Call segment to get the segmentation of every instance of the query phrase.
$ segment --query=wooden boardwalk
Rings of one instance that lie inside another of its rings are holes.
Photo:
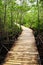
[[[18,38],[18,39],[14,44],[10,51],[8,52],[7,56],[3,65],[41,65],[40,62],[39,54],[37,49],[35,39],[33,33],[34,32],[30,29],[23,26],[22,25],[23,30],[22,33]]]

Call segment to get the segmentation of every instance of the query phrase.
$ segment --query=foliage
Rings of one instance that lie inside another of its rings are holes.
[[[34,29],[39,30],[43,30],[43,4],[42,6],[43,2],[42,0],[37,1],[39,0],[28,0],[28,3],[27,0],[20,0],[20,3],[19,5],[16,1],[18,0],[1,0],[0,1],[0,31],[2,31],[2,33],[4,29],[4,32],[13,32],[11,33],[17,32],[19,32],[17,31],[21,28],[17,28],[16,30],[17,25],[16,27],[14,23],[15,23],[15,22],[20,24],[21,26],[21,24]],[[34,3],[35,3],[35,4],[34,5]],[[8,33],[8,34],[9,34],[10,33]],[[7,34],[7,36],[8,36],[8,35]],[[19,1],[18,1],[18,2],[19,2]]]
[[[16,5],[15,0],[8,0],[10,1],[6,0],[0,0],[0,40],[4,40],[6,38],[8,41],[9,37],[13,37],[13,35],[15,39],[17,35],[18,38],[18,36],[21,32],[22,31],[20,27],[14,24],[16,22],[14,22],[16,18],[13,17],[15,17],[15,13],[17,9],[16,10],[17,3]]]

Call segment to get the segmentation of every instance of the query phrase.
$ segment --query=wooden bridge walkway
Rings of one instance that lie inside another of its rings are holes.
[[[11,49],[8,53],[7,56],[3,65],[42,65],[40,63],[40,59],[38,51],[36,45],[35,39],[33,33],[34,32],[30,29],[23,26],[22,25],[23,30],[21,35],[19,36],[17,41],[16,41]]]

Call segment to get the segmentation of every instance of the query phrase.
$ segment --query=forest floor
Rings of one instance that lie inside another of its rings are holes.
[[[20,36],[19,36],[17,41],[15,41],[15,42],[10,50],[7,54],[7,56],[3,64],[4,65],[42,65],[40,63],[40,59],[39,55],[36,44],[34,34],[33,36],[33,31],[30,29],[23,26],[22,27],[23,31],[22,32]]]

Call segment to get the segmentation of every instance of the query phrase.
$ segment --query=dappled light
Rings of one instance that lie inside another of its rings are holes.
[[[31,64],[34,65],[34,64],[37,65],[40,64],[40,58],[39,58],[39,54],[36,46],[36,44],[35,44],[36,42],[35,41],[33,33],[31,32],[31,29],[29,29],[25,27],[22,27],[23,30],[21,35],[20,35],[20,37],[18,37],[18,40],[15,42],[15,45],[14,44],[10,51],[8,52],[7,56],[3,65],[13,65],[14,64],[14,65],[22,65],[23,64],[23,65],[31,65]],[[27,29],[28,29],[28,30]],[[26,31],[27,30],[27,31]]]

